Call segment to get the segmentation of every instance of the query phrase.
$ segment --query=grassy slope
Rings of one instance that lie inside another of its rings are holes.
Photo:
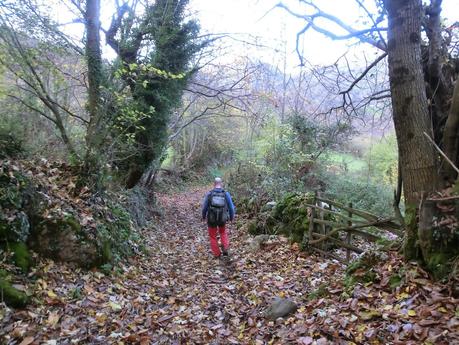
[[[367,164],[365,160],[361,158],[355,156],[350,153],[346,153],[334,151],[332,151],[322,158],[322,161],[326,162],[329,164],[336,165],[342,167],[347,166],[348,172],[357,172],[362,171],[367,169]]]

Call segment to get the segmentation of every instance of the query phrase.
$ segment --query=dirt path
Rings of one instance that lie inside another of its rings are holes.
[[[270,250],[255,252],[248,246],[249,236],[234,224],[229,225],[231,248],[231,261],[214,259],[210,253],[205,224],[200,222],[200,202],[206,190],[198,189],[187,193],[168,196],[160,196],[160,202],[166,211],[162,225],[164,232],[153,236],[151,245],[154,261],[161,262],[160,268],[157,272],[164,284],[162,290],[174,304],[165,306],[161,312],[163,318],[174,315],[175,317],[161,324],[159,330],[166,333],[160,338],[169,343],[173,338],[179,343],[208,343],[221,344],[256,343],[263,344],[275,339],[275,334],[279,332],[281,340],[289,331],[288,321],[277,325],[264,319],[261,314],[270,301],[276,296],[289,297],[300,303],[306,297],[310,282],[318,268],[312,270],[305,264],[307,259],[298,256],[298,252],[292,250],[287,243],[274,243]],[[291,269],[297,264],[297,269]]]

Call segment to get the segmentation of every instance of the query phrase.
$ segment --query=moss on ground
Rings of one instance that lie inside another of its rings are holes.
[[[11,283],[10,278],[7,272],[3,270],[0,270],[0,290],[1,296],[4,302],[9,306],[16,308],[22,308],[26,306],[29,301],[29,297],[25,293],[14,288]]]
[[[327,287],[327,284],[323,283],[325,284],[318,285],[320,286],[315,290],[308,294],[308,300],[315,300],[321,298],[327,297],[329,295],[329,291]]]
[[[26,244],[21,242],[16,242],[18,243],[13,243],[9,244],[9,248],[13,254],[13,260],[16,266],[20,268],[24,273],[28,272],[30,268],[32,262],[30,254]]]
[[[403,279],[401,275],[399,274],[395,274],[391,276],[389,280],[389,284],[391,289],[395,289],[401,285],[403,281]]]
[[[453,261],[456,257],[455,253],[452,254],[447,252],[438,252],[436,253],[432,253],[425,263],[426,268],[431,272],[433,276],[436,280],[440,280],[448,276],[451,271]]]
[[[357,283],[366,284],[374,282],[378,278],[376,273],[374,272],[373,268],[378,262],[378,256],[370,254],[354,261],[347,267],[344,281],[344,285],[347,291],[352,290]]]

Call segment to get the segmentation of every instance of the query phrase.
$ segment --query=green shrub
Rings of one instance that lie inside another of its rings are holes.
[[[398,159],[397,144],[395,134],[391,135],[372,146],[371,150],[367,153],[366,158],[368,169],[374,179],[379,180],[388,185],[396,185],[398,173]]]
[[[23,155],[24,151],[25,151],[22,139],[20,139],[20,135],[12,129],[5,126],[0,125],[0,159],[11,158],[17,158]]]

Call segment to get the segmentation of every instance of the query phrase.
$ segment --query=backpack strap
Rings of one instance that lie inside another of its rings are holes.
[[[213,189],[209,191],[208,197],[209,199],[208,199],[210,202],[210,199],[214,194],[214,193],[218,192],[214,189]],[[219,193],[222,192],[225,194],[226,194],[226,191],[224,189],[220,189],[222,190],[218,191]]]

